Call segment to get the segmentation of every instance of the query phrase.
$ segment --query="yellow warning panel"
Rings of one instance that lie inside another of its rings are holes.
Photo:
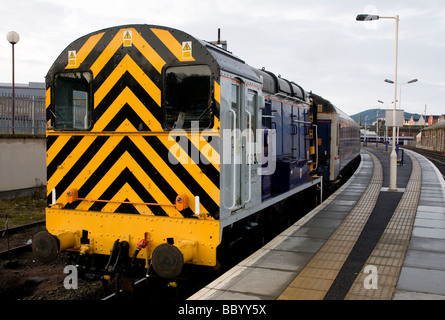
[[[132,45],[132,30],[125,30],[123,33],[123,46],[126,47],[131,47]]]
[[[188,42],[182,42],[182,58],[184,59],[188,59],[192,57],[192,42],[190,41],[186,41]]]
[[[68,65],[71,66],[76,66],[76,51],[68,51]]]

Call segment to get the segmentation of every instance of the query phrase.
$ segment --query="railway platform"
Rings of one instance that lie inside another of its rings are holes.
[[[445,299],[445,183],[440,173],[429,160],[411,150],[405,150],[405,164],[397,167],[397,191],[389,191],[389,154],[384,152],[384,148],[366,147],[361,150],[361,164],[353,176],[339,189],[321,204],[262,248],[189,298],[190,300],[402,300]]]

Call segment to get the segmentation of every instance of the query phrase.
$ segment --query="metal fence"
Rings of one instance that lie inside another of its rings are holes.
[[[46,124],[45,97],[22,95],[15,95],[14,104],[14,109],[13,106],[13,102],[12,95],[3,93],[0,97],[0,134],[31,134],[35,135],[40,134],[45,134]]]

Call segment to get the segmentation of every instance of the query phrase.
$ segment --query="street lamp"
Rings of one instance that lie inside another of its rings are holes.
[[[14,46],[20,39],[18,33],[14,31],[9,31],[11,32],[8,32],[6,37],[8,41],[12,44],[12,134],[14,134],[14,130],[15,106],[15,90],[14,61]]]
[[[378,15],[360,14],[356,17],[356,21],[370,21],[382,19],[395,19],[395,57],[394,80],[394,101],[398,100],[397,99],[397,68],[398,46],[398,28],[399,16],[397,15],[394,17],[382,17]],[[390,157],[390,176],[389,191],[397,191],[397,156],[395,148],[396,134],[395,126],[396,114],[396,105],[394,102],[393,113],[393,140],[392,151]]]
[[[401,101],[402,91],[402,85],[409,84],[413,83],[418,81],[418,79],[413,79],[407,82],[401,83],[397,83],[395,84],[399,86],[399,109],[402,109]],[[399,141],[399,126],[397,129],[397,147],[398,149]],[[396,83],[394,81],[387,79],[383,80],[388,83],[392,84]]]
[[[413,79],[407,82],[401,83],[397,83],[398,86],[399,84],[399,109],[401,109],[401,93],[402,85],[404,85],[414,83],[418,81],[418,79]],[[384,81],[391,84],[394,84],[394,81],[387,79],[384,80]]]

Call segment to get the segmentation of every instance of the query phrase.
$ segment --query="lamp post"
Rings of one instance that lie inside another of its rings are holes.
[[[389,151],[388,150],[388,131],[386,121],[385,122],[385,135],[384,139],[385,143],[385,152]],[[378,101],[379,103],[386,104],[383,101],[379,100]]]
[[[378,15],[360,14],[356,17],[356,21],[370,21],[382,19],[395,19],[395,56],[394,79],[394,101],[398,100],[397,99],[397,68],[398,46],[398,30],[399,16],[397,15],[394,17],[382,17]],[[395,148],[396,134],[395,126],[396,112],[396,105],[394,102],[393,113],[393,138],[392,151],[390,155],[390,176],[389,191],[397,191],[397,156]]]
[[[14,58],[14,46],[20,39],[18,33],[14,31],[9,31],[11,32],[8,32],[6,37],[8,41],[12,44],[12,134],[14,134],[14,128],[15,108],[15,80],[14,63],[15,65]]]
[[[377,110],[376,113],[377,118],[376,119],[376,130],[377,134],[376,141],[376,147],[378,150],[379,144],[379,137],[380,139],[379,130],[379,111],[381,110]]]
[[[399,87],[399,107],[398,107],[401,111],[402,107],[401,103],[402,91],[402,85],[410,84],[418,81],[418,79],[413,79],[407,82],[401,83],[396,83]],[[397,127],[397,148],[399,144],[399,127]],[[391,84],[394,84],[394,81],[387,79],[384,80],[384,81]]]
[[[385,153],[388,152],[388,126],[386,122],[386,119],[385,121]],[[378,100],[378,102],[385,105],[385,102],[384,102],[380,100]],[[386,107],[386,110],[388,110],[388,107]],[[395,103],[393,102],[395,101],[391,102],[391,103]]]
[[[365,125],[364,140],[364,147],[367,147],[367,123],[368,116],[365,116]]]

